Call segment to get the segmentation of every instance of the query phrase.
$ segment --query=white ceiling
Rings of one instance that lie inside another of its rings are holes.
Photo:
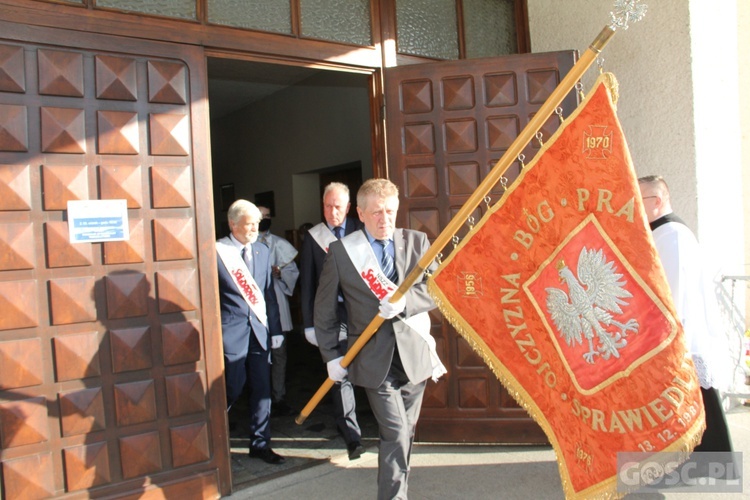
[[[304,67],[216,58],[208,58],[208,85],[210,116],[211,120],[225,116],[254,102],[264,98],[289,86],[296,84],[320,71]]]

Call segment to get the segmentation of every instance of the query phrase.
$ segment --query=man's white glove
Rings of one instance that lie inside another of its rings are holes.
[[[282,335],[275,335],[271,337],[271,345],[272,349],[277,349],[281,347],[284,341],[284,336]]]
[[[309,327],[304,329],[304,334],[307,341],[311,344],[315,346],[319,346],[318,345],[317,339],[315,335],[315,330],[313,327]]]
[[[342,367],[340,363],[343,358],[343,356],[337,358],[327,362],[327,369],[329,378],[336,382],[340,382],[346,378],[348,371],[346,368]]]
[[[379,308],[379,316],[385,319],[390,319],[394,317],[403,312],[405,308],[406,302],[405,296],[403,296],[398,300],[392,304],[390,301],[392,294],[390,294],[381,300]]]
[[[348,328],[346,323],[342,322],[340,324],[338,340],[341,342],[347,340],[348,336]]]

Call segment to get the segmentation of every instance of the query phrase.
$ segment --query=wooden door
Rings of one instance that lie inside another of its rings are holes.
[[[52,496],[106,496],[215,497],[231,491],[231,485],[217,300],[204,61],[203,49],[0,22],[0,345],[0,454],[3,498],[44,498]],[[130,234],[128,241],[72,244],[68,236],[67,205],[68,200],[126,199]]]
[[[390,68],[385,71],[386,120],[389,178],[399,185],[401,193],[399,225],[425,231],[433,241],[467,199],[575,62],[575,53],[571,51],[411,65]],[[546,443],[547,439],[543,432],[502,386],[481,359],[452,327],[436,313],[433,317],[433,331],[441,357],[449,372],[436,384],[428,383],[417,432],[417,440],[441,442],[518,443]],[[560,122],[555,115],[543,126],[543,140],[550,137]],[[572,92],[562,105],[565,117],[575,108],[576,98]],[[525,162],[529,162],[540,146],[536,140],[524,150]],[[517,160],[505,176],[511,183],[521,170]],[[504,190],[499,184],[491,193],[491,204],[497,201]],[[482,204],[472,215],[478,221],[486,209]],[[462,237],[467,230],[466,226],[457,236]],[[451,251],[450,247],[443,250],[445,256]]]

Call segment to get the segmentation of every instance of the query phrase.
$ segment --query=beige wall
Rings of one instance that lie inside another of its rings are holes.
[[[706,253],[725,305],[726,328],[731,340],[738,340],[747,324],[745,311],[747,282],[739,282],[733,289],[730,281],[722,281],[723,275],[748,275],[750,222],[750,187],[748,135],[750,128],[750,65],[749,3],[745,0],[650,0],[645,19],[617,33],[602,53],[604,69],[615,74],[620,84],[619,117],[626,135],[638,175],[663,174],[670,185],[675,210],[695,232]],[[583,52],[608,21],[614,2],[599,0],[528,0],[531,43],[533,52],[573,49]],[[588,90],[596,77],[597,71],[594,66],[582,80]]]
[[[651,7],[643,20],[616,34],[602,53],[604,70],[615,73],[620,85],[620,100],[618,104],[618,114],[627,138],[637,173],[643,175],[659,173],[665,176],[676,193],[676,209],[693,229],[697,225],[696,187],[696,155],[694,132],[690,126],[694,121],[692,101],[693,87],[691,79],[688,2],[681,0],[659,0],[658,8]],[[598,0],[568,0],[561,2],[550,0],[529,0],[529,14],[532,50],[536,52],[569,49],[585,50],[608,21],[613,2]],[[583,81],[586,90],[591,87],[599,71],[593,66],[587,73]]]

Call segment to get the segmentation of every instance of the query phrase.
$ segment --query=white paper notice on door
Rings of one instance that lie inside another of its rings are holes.
[[[126,199],[116,200],[72,200],[67,202],[68,214],[69,235],[71,243],[84,243],[118,241],[129,240],[129,226]]]

